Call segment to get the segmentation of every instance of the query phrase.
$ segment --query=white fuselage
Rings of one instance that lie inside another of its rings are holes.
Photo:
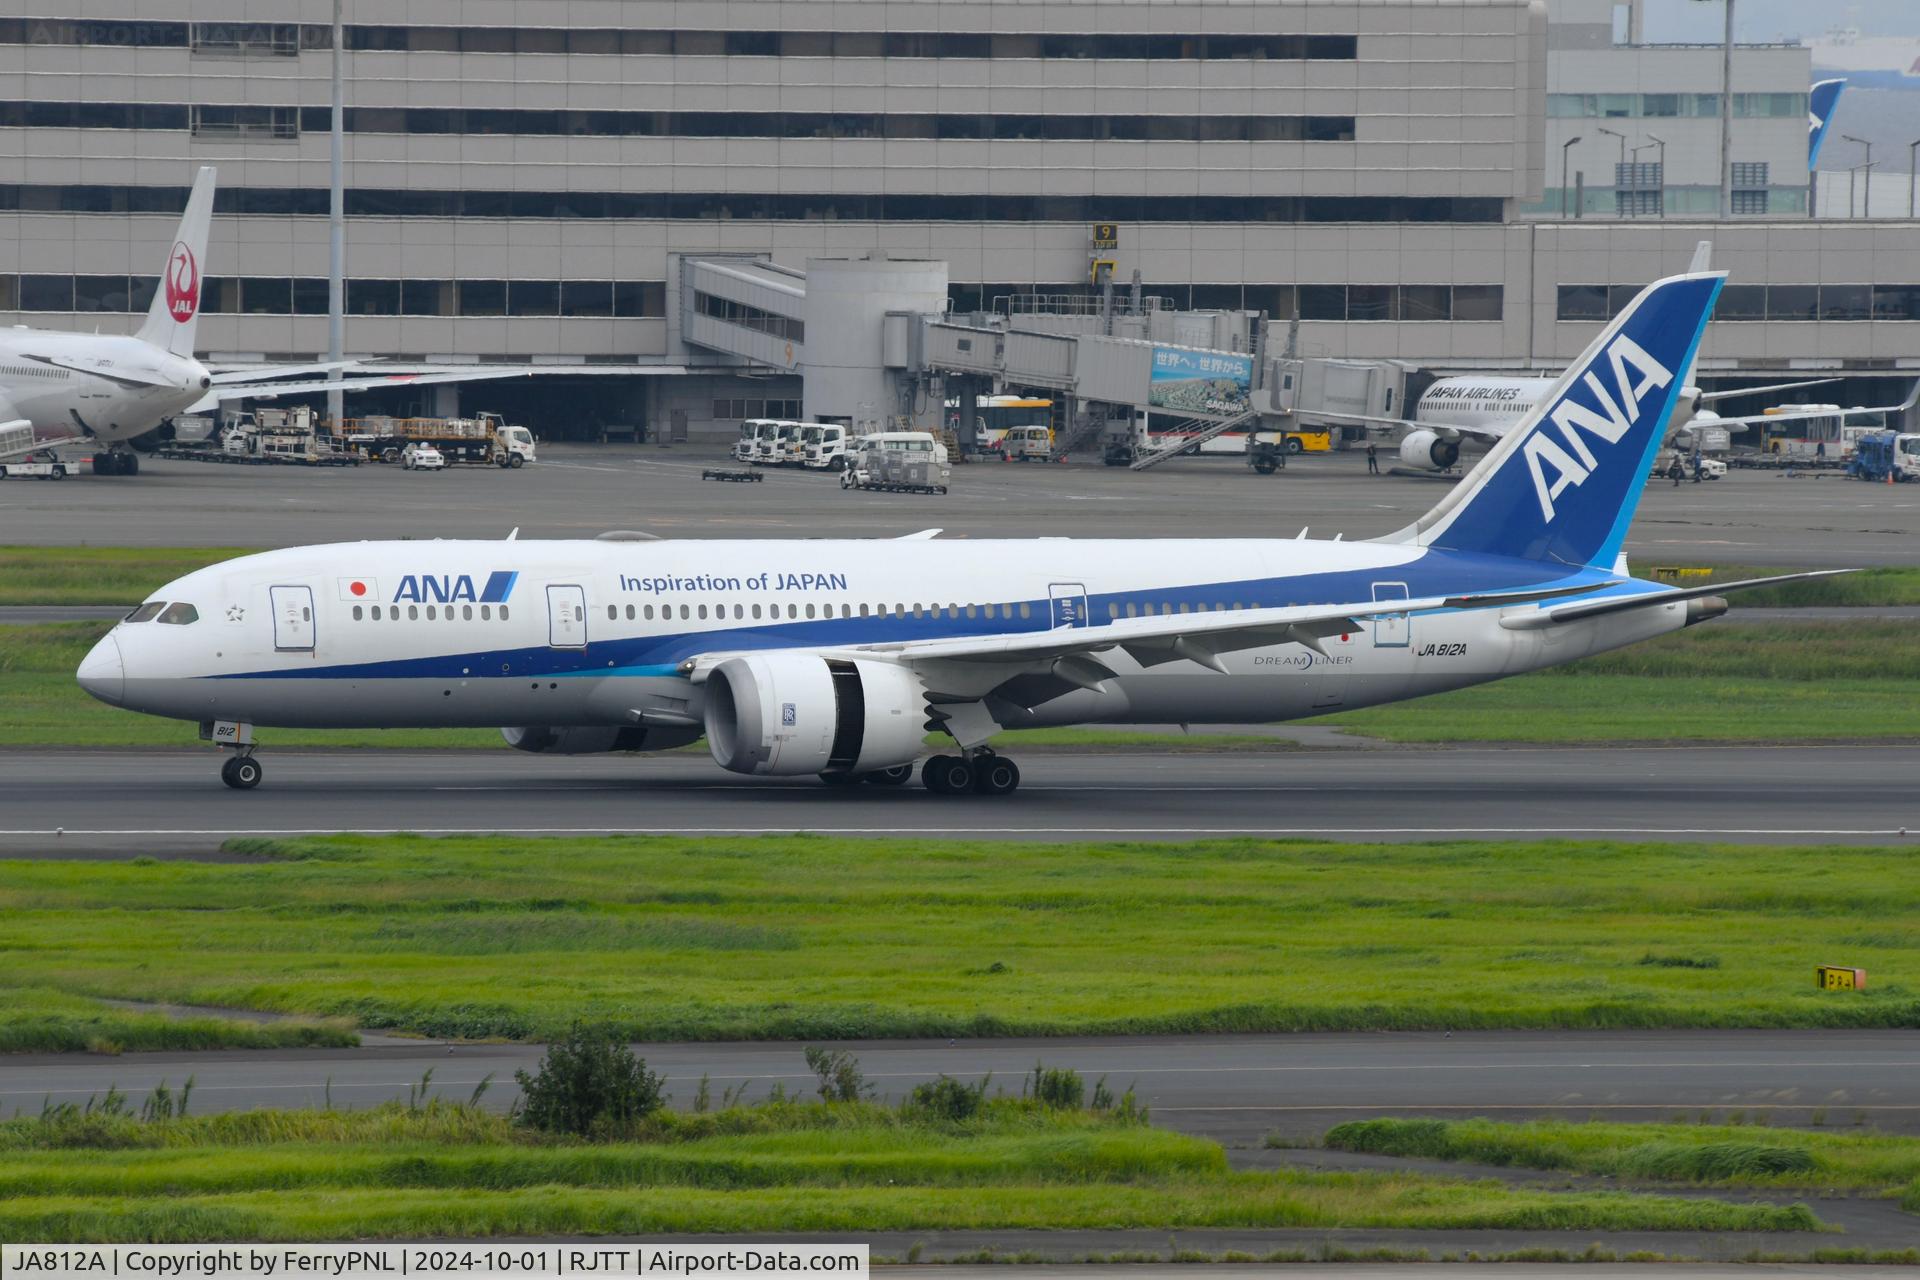
[[[173,354],[133,336],[76,333],[18,327],[0,330],[0,420],[26,419],[39,439],[50,440],[84,436],[109,444],[123,442],[148,431],[202,399],[211,380],[198,360]]]
[[[1433,426],[1481,430],[1502,428],[1518,424],[1535,404],[1546,397],[1555,382],[1550,378],[1516,378],[1466,376],[1440,379],[1431,385],[1421,396],[1412,415],[1415,421]]]
[[[791,649],[830,654],[865,644],[1091,629],[1128,617],[1220,612],[1616,581],[1593,570],[1387,544],[1265,540],[1109,541],[1045,539],[1013,541],[396,542],[336,544],[248,556],[187,575],[151,598],[191,606],[197,621],[121,623],[79,672],[90,693],[130,709],[190,720],[302,726],[614,726],[700,722],[704,692],[683,664],[703,655]],[[1119,649],[1102,657],[1116,676],[1099,687],[1024,696],[1016,685],[988,698],[1005,727],[1120,721],[1243,722],[1282,720],[1418,696],[1576,659],[1684,626],[1685,606],[1657,606],[1547,629],[1508,629],[1501,621],[1527,607],[1387,615],[1313,648],[1285,642],[1221,654],[1223,673],[1184,659],[1143,666]],[[1606,588],[1614,593],[1657,589],[1631,581]]]

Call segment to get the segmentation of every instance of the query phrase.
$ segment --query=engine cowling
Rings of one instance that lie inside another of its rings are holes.
[[[868,660],[827,659],[815,654],[774,652],[745,655],[723,661],[711,671],[705,685],[705,733],[715,762],[733,772],[764,775],[799,775],[813,773],[861,773],[911,763],[922,752],[926,716],[924,690],[915,674],[901,666]]]
[[[1418,430],[1407,434],[1400,442],[1400,459],[1408,466],[1428,470],[1444,470],[1458,462],[1460,450],[1458,439],[1449,440],[1430,430]]]
[[[518,750],[543,754],[589,754],[613,752],[669,750],[696,742],[702,734],[699,728],[567,726],[529,726],[525,727],[503,727],[500,731],[508,745]]]

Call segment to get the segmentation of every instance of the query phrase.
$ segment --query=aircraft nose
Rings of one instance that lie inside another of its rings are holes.
[[[88,694],[104,702],[118,706],[123,699],[125,670],[120,648],[114,636],[109,634],[97,643],[82,661],[76,672],[77,681]]]

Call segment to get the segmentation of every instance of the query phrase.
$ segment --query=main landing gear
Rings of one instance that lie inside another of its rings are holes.
[[[927,760],[921,770],[922,781],[927,790],[936,794],[955,795],[971,793],[994,796],[1006,795],[1016,791],[1020,782],[1020,771],[1013,761],[984,748],[967,755],[959,756],[938,755]]]
[[[224,762],[221,769],[221,779],[228,787],[243,790],[251,789],[258,786],[263,776],[263,770],[259,761],[251,754],[232,756]]]
[[[94,454],[91,459],[93,474],[100,475],[133,476],[139,473],[139,455],[129,450],[112,449],[106,452]]]

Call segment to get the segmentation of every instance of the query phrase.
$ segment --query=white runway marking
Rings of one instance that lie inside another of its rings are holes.
[[[808,834],[916,836],[941,835],[1246,835],[1279,837],[1302,835],[1509,835],[1619,835],[1623,836],[1708,835],[1790,837],[1906,837],[1908,829],[1673,827],[1503,827],[1487,826],[1427,827],[1237,826],[1229,827],[1167,826],[1154,827],[1034,826],[986,826],[932,830],[925,826],[717,826],[464,827],[304,828],[90,829],[80,828],[0,829],[0,837],[146,836],[465,835],[591,835]]]

